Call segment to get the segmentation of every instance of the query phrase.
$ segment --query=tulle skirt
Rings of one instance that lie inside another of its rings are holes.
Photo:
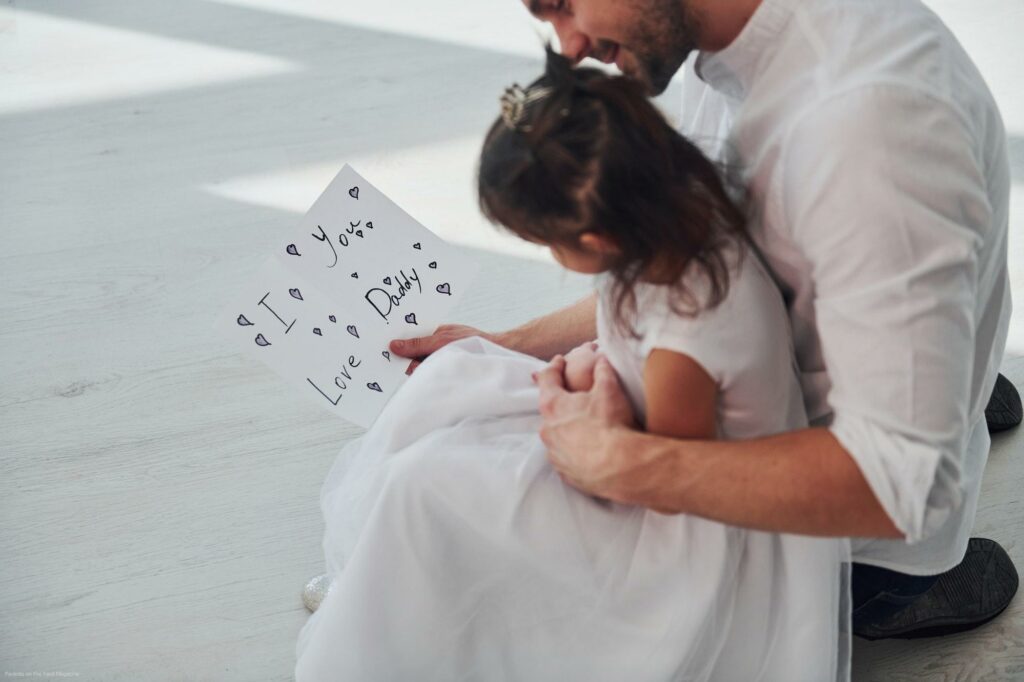
[[[448,346],[428,359],[396,394],[370,431],[341,450],[321,489],[321,505],[326,526],[323,547],[332,589],[301,631],[297,644],[296,682],[392,680],[654,681],[673,680],[847,680],[849,675],[848,546],[847,541],[748,531],[687,515],[670,515],[596,499],[563,483],[547,461],[538,433],[537,390],[529,376],[544,363],[473,337]]]

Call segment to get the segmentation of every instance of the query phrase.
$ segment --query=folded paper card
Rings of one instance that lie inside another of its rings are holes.
[[[253,284],[221,312],[216,325],[242,350],[268,365],[312,400],[333,413],[362,426],[369,426],[405,379],[409,360],[390,354],[387,344],[394,339],[427,335],[445,320],[476,272],[476,264],[416,221],[346,164],[292,233],[285,236],[274,254],[266,259]]]

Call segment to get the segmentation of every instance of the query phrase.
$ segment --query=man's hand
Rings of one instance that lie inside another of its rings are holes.
[[[558,353],[564,353],[584,342],[593,340],[596,336],[596,293],[592,293],[583,299],[569,306],[528,322],[518,327],[499,333],[485,333],[475,328],[463,325],[442,325],[431,336],[392,341],[388,348],[396,355],[414,360],[406,374],[411,374],[426,357],[451,342],[471,336],[479,336],[508,349],[546,360]]]
[[[609,499],[616,499],[613,492],[623,454],[614,445],[616,435],[625,429],[635,428],[635,418],[630,404],[611,365],[605,357],[599,358],[594,369],[593,387],[587,392],[568,392],[565,387],[565,359],[558,354],[545,369],[533,376],[540,389],[540,409],[543,419],[540,435],[548,450],[548,459],[565,482],[589,494]]]
[[[448,344],[461,339],[473,336],[479,336],[500,345],[504,345],[501,334],[488,334],[468,325],[441,325],[431,336],[392,341],[389,345],[390,351],[396,355],[414,360],[407,369],[406,374],[411,374],[425,358]]]
[[[548,459],[563,481],[589,495],[627,505],[637,505],[664,514],[688,513],[730,525],[773,532],[836,537],[904,537],[881,506],[852,458],[826,428],[810,428],[749,440],[682,440],[638,432],[631,407],[609,362],[602,356],[595,367],[592,390],[572,393],[565,389],[564,358],[556,355],[549,366],[534,376],[540,390],[541,438],[548,448]]]

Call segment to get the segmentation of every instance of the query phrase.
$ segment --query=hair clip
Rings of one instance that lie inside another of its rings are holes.
[[[554,88],[550,87],[536,87],[526,91],[516,83],[506,89],[501,99],[503,121],[509,129],[527,132],[533,128],[529,125],[519,126],[526,112],[527,104],[543,98],[553,92]],[[563,110],[562,116],[568,115],[568,110]]]

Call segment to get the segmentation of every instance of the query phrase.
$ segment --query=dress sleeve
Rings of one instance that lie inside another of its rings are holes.
[[[830,430],[858,465],[883,508],[911,544],[936,531],[963,502],[962,466],[970,431],[970,401],[976,327],[979,253],[993,216],[968,126],[952,106],[930,94],[900,86],[872,86],[845,93],[817,107],[788,133],[778,190],[780,216],[811,263],[817,325],[832,386],[828,399],[835,416]]]
[[[748,251],[738,260],[736,250],[728,252],[730,275],[727,296],[715,308],[703,309],[695,316],[680,315],[670,306],[670,298],[674,295],[669,287],[657,287],[647,295],[641,318],[652,321],[645,331],[642,347],[645,356],[655,349],[663,349],[687,355],[700,365],[720,388],[728,387],[738,372],[763,358],[751,344],[756,342],[743,330],[764,330],[784,323],[785,315],[780,296],[777,308],[768,310],[758,304],[761,294],[752,295],[751,288],[760,285],[772,286],[766,275],[763,283],[756,280],[754,253]],[[702,276],[687,275],[686,286],[702,304],[708,299],[707,282]]]

